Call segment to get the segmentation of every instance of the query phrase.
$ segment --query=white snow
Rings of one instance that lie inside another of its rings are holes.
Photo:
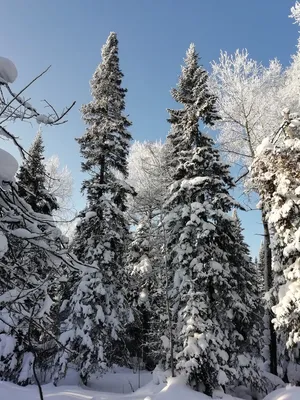
[[[145,288],[143,288],[140,293],[139,296],[141,302],[146,302],[148,300],[149,294],[147,289]]]
[[[274,148],[274,146],[270,141],[268,137],[264,138],[259,146],[257,146],[256,151],[256,155],[260,155],[261,154],[267,150],[273,150]]]
[[[0,233],[0,258],[2,258],[7,251],[8,249],[8,244],[7,239],[3,232],[1,230]]]
[[[151,273],[152,269],[152,266],[150,261],[147,255],[143,255],[140,260],[139,262],[134,265],[133,266],[133,273],[139,273],[143,275],[145,275]]]
[[[151,372],[143,371],[133,373],[133,370],[129,370],[125,368],[118,368],[114,371],[106,374],[102,377],[97,379],[92,379],[89,387],[80,387],[77,373],[72,369],[61,386],[55,387],[51,384],[43,385],[44,399],[55,400],[208,400],[212,398],[201,393],[194,391],[185,384],[185,378],[183,377],[156,379],[151,380],[152,376]],[[25,387],[21,387],[8,382],[0,382],[0,399],[27,400],[38,400],[39,398],[37,386],[34,385]],[[214,394],[214,399],[231,400],[242,400],[219,392]],[[154,370],[153,378],[158,378]],[[141,387],[139,388],[139,381]]]
[[[12,61],[4,57],[0,57],[0,81],[6,83],[13,83],[16,79],[18,75],[18,73],[16,67]]]
[[[293,119],[292,121],[291,119],[290,126],[291,127],[299,127],[300,125],[300,120],[298,119]]]
[[[298,25],[300,25],[300,5],[299,1],[296,1],[295,5],[291,8],[291,15],[289,17],[293,18]]]
[[[46,125],[48,124],[52,124],[54,122],[52,118],[46,115],[41,114],[36,117],[36,121],[38,124],[42,124],[42,123]]]
[[[208,400],[212,398],[194,391],[185,384],[183,377],[177,377],[175,378],[168,378],[166,386],[156,395],[149,398],[157,400]]]
[[[299,400],[300,398],[300,387],[295,387],[287,386],[289,387],[279,389],[271,393],[264,398],[264,400]]]
[[[223,268],[221,264],[213,260],[211,261],[210,262],[210,268],[213,270],[218,271],[222,271]]]
[[[92,218],[97,216],[97,213],[93,211],[89,211],[87,212],[86,212],[85,216],[85,220],[87,221]]]
[[[15,173],[17,172],[18,167],[18,163],[17,161],[11,154],[4,150],[0,148],[0,186],[4,188],[6,186],[5,182],[13,182],[14,180]]]

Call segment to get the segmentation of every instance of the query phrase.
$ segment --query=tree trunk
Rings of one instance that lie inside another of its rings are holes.
[[[165,294],[166,308],[168,319],[169,336],[170,346],[170,359],[171,377],[175,377],[174,354],[174,345],[172,316],[171,311],[169,293],[169,276],[168,278],[169,270],[168,265],[167,242],[167,237],[163,219],[162,217],[162,213],[160,213],[160,219],[162,226],[163,231],[164,249],[164,258],[165,280]]]
[[[272,285],[272,257],[270,245],[270,236],[269,227],[264,213],[263,212],[262,219],[264,230],[264,253],[265,257],[264,270],[264,276],[265,292],[267,292],[271,289]],[[270,372],[275,375],[277,375],[277,344],[276,333],[272,322],[273,314],[271,309],[267,308],[266,310],[266,314],[268,321],[269,330],[270,336],[269,350],[270,358]]]

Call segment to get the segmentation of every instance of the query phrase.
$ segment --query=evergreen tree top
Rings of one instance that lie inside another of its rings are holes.
[[[241,220],[238,215],[237,208],[234,208],[232,214],[232,218],[234,222],[235,227],[242,233],[243,230]]]
[[[44,146],[41,131],[38,131],[36,136],[28,152],[28,156],[21,166],[17,175],[19,192],[20,196],[26,199],[27,202],[35,212],[51,215],[52,211],[58,208],[57,200],[46,190],[45,185],[46,170],[43,162],[44,158]]]
[[[181,74],[177,87],[171,90],[172,97],[178,102],[184,105],[185,109],[189,109],[193,108],[196,117],[202,119],[203,123],[213,125],[215,120],[219,119],[215,106],[216,100],[216,96],[208,92],[208,72],[198,63],[199,57],[194,44],[192,42],[186,53],[186,56],[184,60],[185,65],[181,67]]]
[[[176,88],[171,91],[172,96],[177,102],[182,104],[182,108],[178,110],[168,110],[170,116],[168,120],[171,124],[171,128],[167,138],[167,162],[172,171],[171,174],[178,177],[185,175],[183,171],[178,174],[177,172],[184,167],[187,166],[186,161],[191,160],[194,149],[198,148],[201,153],[206,154],[205,158],[207,159],[209,152],[216,162],[214,166],[220,165],[218,152],[213,147],[214,144],[211,138],[201,133],[199,123],[213,125],[214,121],[219,118],[215,108],[216,98],[209,90],[207,82],[208,78],[207,72],[198,63],[198,56],[194,44],[191,44],[186,54],[185,62]],[[198,163],[202,157],[202,165],[209,176],[211,169],[204,160],[202,155],[198,154]],[[196,175],[200,174],[198,169]]]
[[[102,61],[98,66],[90,82],[91,92],[93,99],[89,104],[82,107],[83,114],[83,118],[86,123],[92,123],[96,120],[100,123],[105,121],[105,117],[112,121],[117,118],[122,120],[122,122],[127,128],[132,124],[122,114],[125,108],[125,96],[127,89],[121,87],[123,74],[119,66],[118,45],[118,41],[116,33],[112,32],[109,36],[101,51]],[[116,130],[119,126],[115,126]]]
[[[29,152],[29,154],[35,155],[33,154],[38,154],[42,155],[44,151],[44,147],[41,130],[38,130],[38,131],[34,140],[30,147]],[[43,156],[42,159],[44,158]]]
[[[233,225],[233,232],[235,239],[235,245],[242,249],[241,253],[248,255],[250,254],[250,251],[248,246],[245,242],[245,240],[243,234],[244,229],[242,226],[241,220],[238,215],[237,210],[238,209],[234,208],[232,213]]]
[[[105,44],[102,49],[102,61],[97,68],[90,82],[92,98],[91,102],[82,106],[82,116],[87,126],[85,134],[77,140],[80,145],[80,151],[85,160],[82,164],[82,170],[87,171],[99,181],[99,174],[101,169],[101,184],[112,180],[113,171],[119,171],[123,176],[127,176],[127,161],[129,143],[132,138],[127,129],[131,123],[124,114],[125,106],[125,94],[127,90],[121,87],[123,75],[119,67],[118,44],[117,34],[113,32],[109,36]],[[86,180],[82,188],[84,189],[89,186]]]
[[[118,50],[118,42],[117,35],[115,32],[111,32],[108,37],[106,42],[103,46],[101,50],[101,54],[103,61],[106,60],[110,53],[112,48],[114,48],[117,52]]]

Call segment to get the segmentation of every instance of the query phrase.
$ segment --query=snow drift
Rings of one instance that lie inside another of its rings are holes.
[[[300,387],[294,387],[288,386],[288,387],[280,389],[277,390],[273,392],[266,396],[264,400],[299,400],[300,398]]]

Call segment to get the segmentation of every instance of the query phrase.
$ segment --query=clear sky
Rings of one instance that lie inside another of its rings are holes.
[[[26,92],[27,97],[31,97],[31,103],[43,112],[44,104],[40,101],[47,98],[58,110],[76,100],[77,104],[68,117],[69,122],[59,127],[48,127],[43,130],[47,156],[58,154],[62,164],[71,168],[75,181],[74,200],[78,210],[85,204],[79,192],[81,181],[79,148],[74,138],[83,135],[84,126],[80,118],[79,107],[90,100],[89,80],[100,61],[101,48],[111,30],[117,32],[119,40],[121,68],[125,76],[123,85],[128,88],[127,111],[133,124],[131,131],[135,140],[149,140],[164,139],[169,129],[166,108],[173,105],[169,91],[176,84],[185,52],[191,42],[195,43],[204,67],[210,70],[210,62],[219,58],[220,49],[233,53],[238,48],[247,48],[252,57],[266,64],[276,56],[284,65],[288,65],[291,54],[295,53],[298,34],[297,28],[288,16],[295,0],[126,0],[1,0],[1,20],[0,55],[11,59],[17,65],[19,77],[12,87],[16,92],[48,66],[52,64],[51,70]],[[241,213],[246,232],[246,239],[255,254],[261,237],[256,234],[261,232],[258,212]],[[22,139],[23,146],[28,148],[39,126],[34,124],[11,125],[7,127]],[[1,142],[1,146],[18,155],[13,147]]]

